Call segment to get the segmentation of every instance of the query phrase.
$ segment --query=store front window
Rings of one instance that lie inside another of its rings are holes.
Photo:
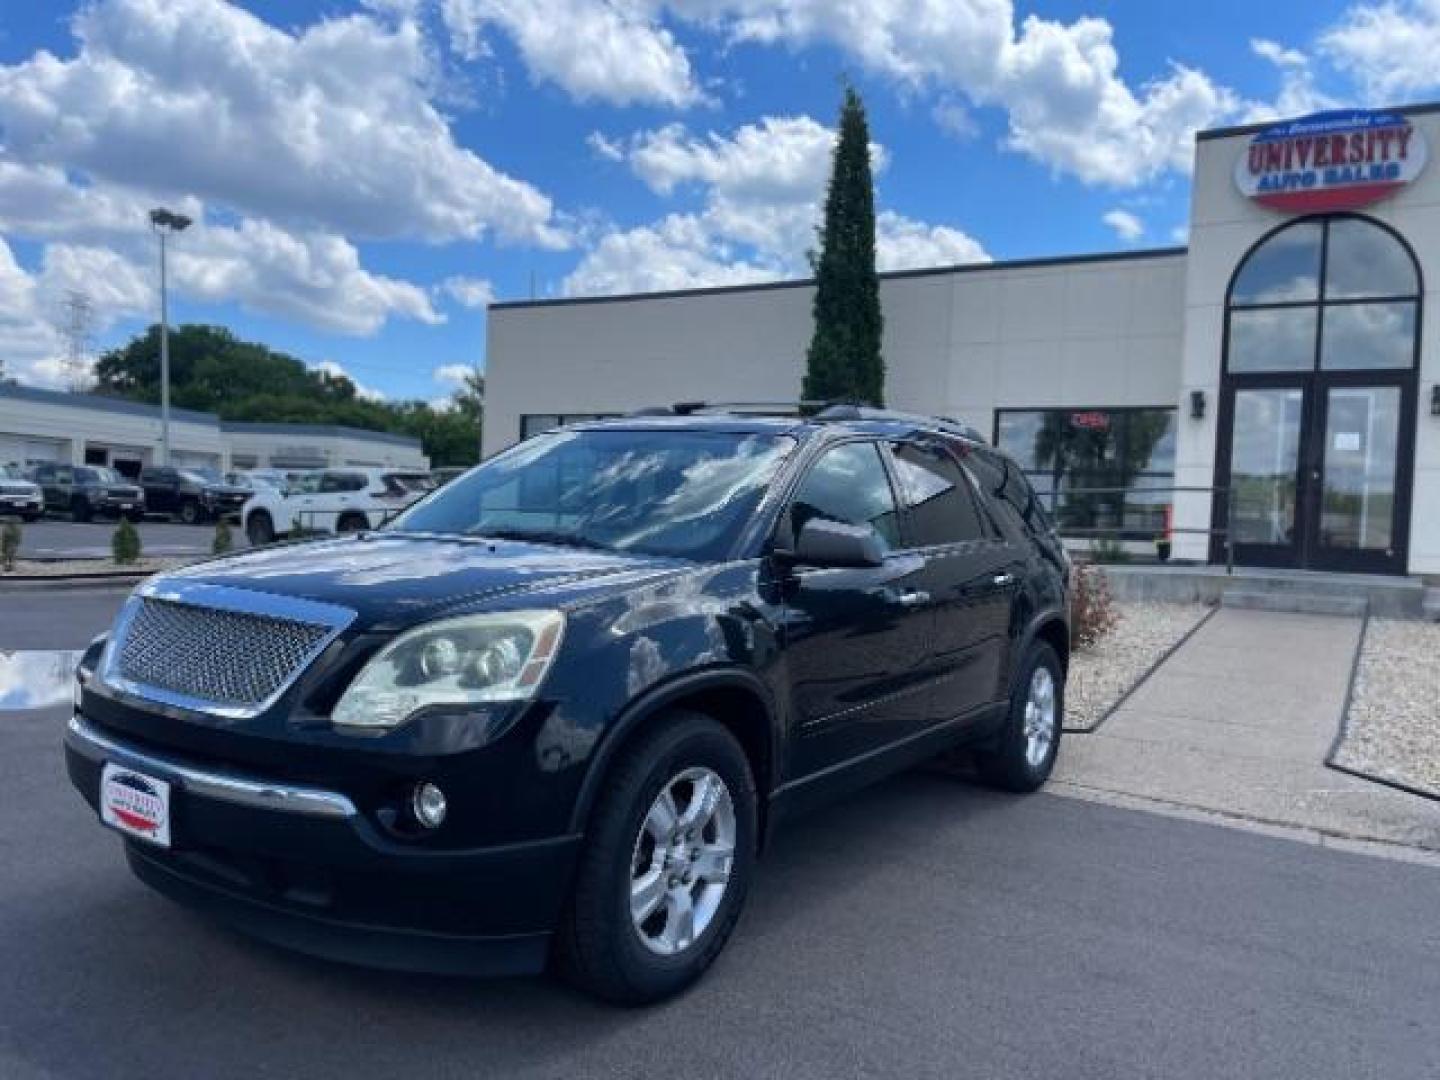
[[[1217,488],[1229,490],[1216,504],[1216,526],[1232,531],[1238,561],[1250,564],[1403,573],[1410,457],[1414,422],[1421,286],[1417,263],[1399,235],[1365,217],[1343,215],[1300,220],[1275,231],[1255,246],[1235,271],[1228,299]]]
[[[1122,409],[998,410],[996,422],[996,443],[1019,463],[1064,535],[1150,541],[1165,530],[1173,497],[1176,411],[1169,408],[1130,408]]]

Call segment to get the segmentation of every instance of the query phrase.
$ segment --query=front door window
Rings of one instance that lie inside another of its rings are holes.
[[[1235,273],[1227,303],[1222,432],[1228,432],[1228,444],[1220,447],[1216,526],[1229,529],[1238,562],[1398,573],[1405,571],[1405,529],[1408,518],[1408,447],[1413,436],[1419,332],[1420,278],[1412,254],[1393,232],[1361,216],[1344,215],[1301,220],[1277,231],[1254,248]],[[1223,554],[1219,540],[1211,555]]]

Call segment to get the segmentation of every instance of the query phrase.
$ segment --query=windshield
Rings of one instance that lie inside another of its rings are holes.
[[[9,480],[19,480],[23,478],[19,469],[15,467],[6,465],[0,465],[0,479]]]
[[[790,437],[701,431],[568,430],[534,437],[451,483],[403,514],[391,527],[399,531],[478,535],[514,539],[530,539],[612,550],[700,559],[722,559],[729,551],[795,442]]]
[[[122,482],[118,474],[110,468],[98,467],[85,467],[76,469],[75,474],[77,479],[84,482],[112,484]]]

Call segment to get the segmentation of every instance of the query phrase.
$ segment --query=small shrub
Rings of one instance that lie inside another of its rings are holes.
[[[217,520],[212,541],[212,554],[220,556],[230,553],[233,548],[233,538],[232,531],[227,521],[222,517]]]
[[[129,518],[122,518],[113,534],[111,543],[114,562],[118,565],[132,565],[140,560],[142,549],[142,543],[138,532]]]
[[[1119,620],[1104,572],[1095,565],[1079,565],[1075,569],[1072,587],[1072,635],[1077,647],[1090,648],[1111,631]]]
[[[12,521],[6,523],[0,531],[0,568],[7,572],[13,571],[16,559],[22,541],[22,530],[18,524]]]

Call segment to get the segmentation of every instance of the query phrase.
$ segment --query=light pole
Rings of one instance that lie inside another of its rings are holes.
[[[167,270],[166,254],[167,238],[170,234],[181,232],[191,224],[191,218],[162,208],[157,208],[150,211],[149,217],[151,224],[159,239],[160,291],[161,311],[160,327],[161,369],[162,457],[160,464],[166,466],[170,465],[170,389],[169,368]]]

